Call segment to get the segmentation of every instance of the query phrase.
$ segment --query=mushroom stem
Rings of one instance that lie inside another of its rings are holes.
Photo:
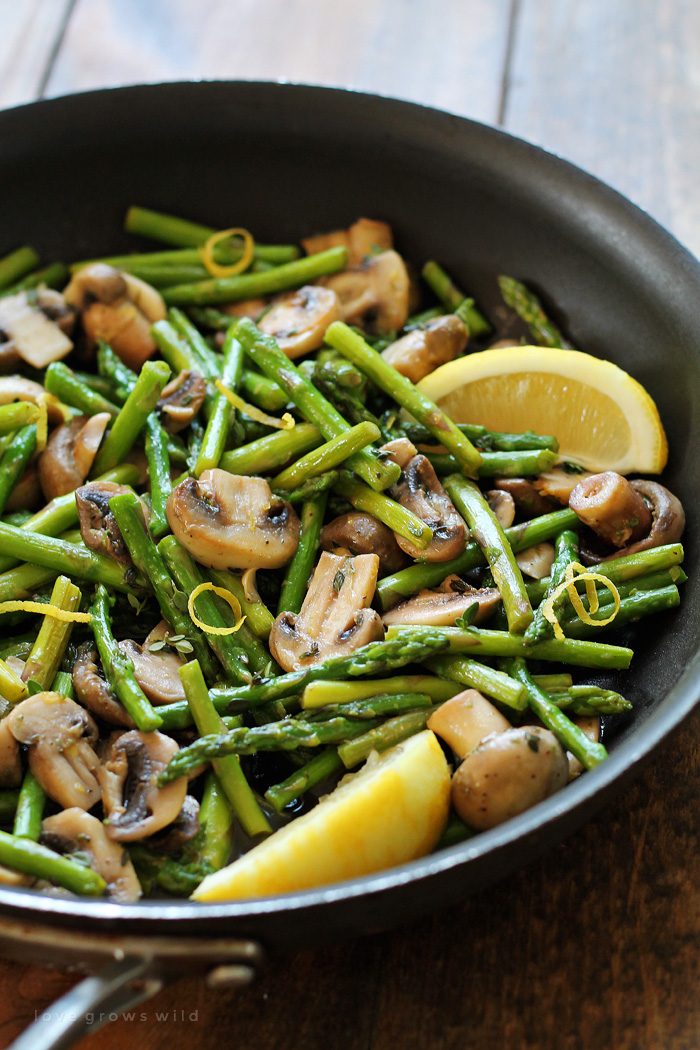
[[[270,834],[272,830],[241,768],[240,759],[236,754],[214,759],[213,766],[222,788],[245,832],[251,837]],[[211,702],[200,666],[196,660],[183,666],[179,671],[185,692],[188,706],[200,735],[225,733],[225,728],[220,716]]]
[[[170,368],[165,362],[159,361],[152,362],[148,361],[142,367],[137,382],[115,420],[93,464],[92,475],[101,474],[123,461],[136,440],[149,414],[154,410],[163,389],[170,375]]]
[[[117,644],[112,633],[109,611],[109,598],[105,587],[98,584],[90,611],[92,615],[91,625],[104,672],[111,688],[117,696],[139,730],[146,732],[156,730],[162,725],[162,721],[134,677],[134,666],[132,660]]]
[[[604,540],[619,548],[644,536],[649,532],[653,518],[640,494],[633,489],[625,477],[612,471],[607,471],[581,480],[574,488],[569,499],[569,504],[576,512],[584,523],[590,527]]]

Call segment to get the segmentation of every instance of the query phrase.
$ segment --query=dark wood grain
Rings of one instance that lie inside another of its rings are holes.
[[[618,188],[674,232],[693,251],[700,254],[700,196],[697,191],[697,172],[700,159],[700,113],[698,106],[698,63],[700,59],[700,6],[687,0],[667,0],[663,3],[598,0],[519,0],[504,112],[505,127],[517,134],[557,152]]]

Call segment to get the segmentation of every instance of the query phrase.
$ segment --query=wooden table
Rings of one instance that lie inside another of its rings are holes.
[[[700,1044],[700,820],[699,715],[690,720],[626,795],[565,844],[515,876],[457,908],[390,934],[272,960],[257,982],[243,993],[212,992],[196,979],[170,988],[127,1018],[80,1043],[81,1048],[216,1048],[230,1044],[248,1050],[415,1050],[489,1050],[506,1045],[513,1050],[688,1050]],[[0,0],[0,106],[105,85],[202,77],[284,79],[355,87],[433,104],[497,125],[555,151],[606,180],[650,212],[692,250],[700,253],[700,194],[698,188],[700,5],[679,0],[443,0],[439,6],[415,0],[196,0]],[[75,979],[68,975],[0,962],[0,1043],[4,1046]]]

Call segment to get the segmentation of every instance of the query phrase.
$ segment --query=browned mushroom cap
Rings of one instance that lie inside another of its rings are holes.
[[[402,624],[437,626],[455,625],[457,619],[475,604],[478,608],[473,623],[478,624],[487,620],[501,600],[499,591],[495,588],[474,588],[467,584],[457,575],[449,575],[439,589],[432,590],[426,589],[396,606],[383,615],[383,620],[386,626]]]
[[[360,512],[350,512],[332,520],[321,530],[320,543],[321,549],[332,552],[340,550],[347,551],[350,555],[374,554],[378,556],[382,574],[392,573],[402,568],[407,564],[408,558],[399,547],[392,531],[385,525],[369,514]]]
[[[410,296],[410,280],[404,261],[395,251],[388,251],[365,257],[362,262],[343,271],[320,279],[318,283],[332,289],[338,296],[341,319],[350,325],[358,325],[371,332],[385,334],[403,328],[408,317]]]
[[[72,675],[77,699],[95,715],[110,725],[133,728],[134,724],[132,718],[112,691],[99,665],[97,652],[92,643],[88,642],[80,646],[73,666]]]
[[[538,726],[523,726],[487,737],[465,757],[452,779],[452,803],[457,813],[466,824],[478,830],[492,828],[540,802],[565,785],[568,777],[568,763],[565,751],[555,736],[550,731]]]
[[[189,425],[198,413],[206,394],[206,384],[200,373],[192,370],[183,370],[173,379],[168,382],[163,390],[157,406],[162,424],[169,433],[176,433]]]
[[[55,396],[46,392],[43,386],[38,383],[19,375],[3,375],[0,379],[0,406],[17,401],[26,401],[36,404],[45,403],[47,410],[48,420],[51,425],[64,422],[64,408]]]
[[[101,788],[96,778],[99,762],[93,746],[98,736],[97,726],[88,713],[76,703],[53,692],[42,692],[28,698],[17,705],[7,717],[9,729],[17,741],[28,746],[28,756],[30,768],[46,794],[65,808],[73,806],[88,810],[101,799]]]
[[[6,717],[0,723],[0,787],[9,788],[18,786],[22,778],[22,766],[18,743],[11,732]]]
[[[94,435],[94,425],[91,420],[84,416],[77,416],[70,422],[61,425],[54,430],[39,458],[39,475],[43,492],[47,500],[72,492],[83,483],[90,469],[98,447],[92,439]],[[105,414],[100,415],[105,424],[110,418]]]
[[[65,300],[82,312],[82,323],[89,342],[93,344],[100,339],[105,340],[128,366],[138,370],[146,360],[154,354],[157,348],[150,331],[152,323],[166,318],[166,310],[162,297],[154,288],[132,275],[123,273],[105,264],[97,263],[84,268],[76,273],[64,292]]]
[[[118,646],[134,663],[134,676],[147,697],[156,705],[185,700],[185,694],[179,674],[179,669],[185,662],[175,651],[156,642],[149,643],[160,646],[153,652],[145,643],[142,647],[129,638],[118,642]]]
[[[640,539],[649,533],[652,519],[651,514],[641,495],[632,487],[625,477],[613,471],[606,471],[580,480],[571,492],[569,504],[583,523],[592,528],[600,538],[618,548]]]
[[[515,502],[511,493],[494,489],[486,492],[486,497],[490,507],[502,528],[507,529],[513,524],[515,517]]]
[[[337,295],[331,288],[319,286],[305,286],[295,291],[286,292],[274,298],[270,307],[260,320],[258,326],[266,334],[275,337],[280,348],[289,358],[293,359],[317,349],[322,345],[327,328],[341,317]]]
[[[135,730],[129,732],[112,734],[98,775],[103,795],[103,804],[108,822],[107,834],[109,838],[121,842],[134,841],[149,836],[165,827],[178,817],[186,795],[187,777],[180,778],[162,788],[157,787],[157,779],[180,748],[173,739],[157,731],[146,733]]]
[[[272,495],[267,481],[260,478],[238,476],[216,468],[203,472],[199,479],[188,478],[173,489],[167,504],[168,522],[176,538],[199,563],[212,568],[279,568],[290,560],[297,548],[301,524],[291,504]]]
[[[109,839],[104,824],[95,817],[76,807],[71,807],[43,820],[40,841],[42,845],[59,853],[68,855],[76,853],[86,856],[90,868],[103,877],[107,885],[107,895],[114,900],[125,903],[138,900],[141,895],[141,887],[128,852],[116,842]]]
[[[44,368],[48,365],[65,357],[73,348],[73,343],[64,330],[57,324],[39,307],[36,296],[23,291],[13,295],[7,295],[0,299],[0,331],[5,342],[26,362],[36,369]]]
[[[200,804],[192,795],[187,795],[179,814],[172,823],[156,835],[150,837],[148,844],[161,853],[177,853],[201,831],[201,825],[199,820]]]
[[[551,543],[544,541],[523,550],[516,555],[516,562],[522,573],[534,579],[542,579],[549,575],[555,556],[555,548]]]
[[[685,516],[682,504],[668,489],[656,482],[639,479],[629,483],[632,489],[642,497],[651,514],[651,525],[647,534],[637,541],[601,557],[599,552],[591,549],[582,542],[581,549],[581,559],[584,564],[592,564],[600,560],[610,560],[620,556],[624,556],[678,541],[681,537],[685,527]]]
[[[426,523],[433,531],[433,537],[428,547],[422,550],[405,538],[397,535],[397,543],[410,557],[431,562],[441,562],[454,558],[463,552],[468,536],[468,528],[439,481],[433,467],[424,455],[419,454],[409,461],[396,485],[391,490],[392,497]]]
[[[400,373],[410,379],[413,383],[417,383],[440,366],[456,358],[466,347],[468,340],[468,331],[463,322],[455,315],[446,315],[432,320],[423,327],[415,329],[393,343],[382,352],[382,357],[387,361]]]
[[[428,720],[427,727],[443,739],[461,760],[484,739],[492,734],[504,732],[510,729],[511,725],[503,715],[478,691],[470,688],[459,693],[439,706]]]
[[[82,539],[89,548],[108,554],[118,562],[125,565],[131,564],[131,558],[108,502],[113,496],[130,491],[129,487],[115,483],[94,481],[80,487],[76,491],[76,502]],[[142,499],[141,504],[146,522],[150,521],[150,511]]]
[[[366,256],[393,249],[393,237],[391,227],[383,222],[361,218],[345,230],[336,230],[329,233],[313,236],[302,240],[302,244],[308,255],[320,252],[332,247],[340,246],[348,248],[348,265],[352,266],[359,265]]]
[[[384,629],[379,615],[368,607],[374,597],[379,561],[377,555],[339,556],[324,552],[318,563],[301,609],[298,615],[287,612],[280,613],[274,622],[269,637],[269,647],[272,654],[286,672],[314,665],[332,657],[346,655],[363,645],[383,637]]]
[[[509,493],[512,497],[518,510],[526,517],[534,517],[549,513],[559,508],[558,503],[542,495],[529,479],[521,477],[495,478],[493,482],[494,489]]]

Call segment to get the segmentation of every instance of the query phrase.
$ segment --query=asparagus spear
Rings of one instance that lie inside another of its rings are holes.
[[[371,514],[386,525],[394,532],[409,540],[420,549],[425,549],[430,544],[433,535],[431,527],[411,511],[382,493],[374,491],[347,471],[342,471],[334,490],[357,509]],[[444,578],[441,574],[440,581]]]
[[[509,707],[518,710],[523,710],[527,704],[527,699],[525,689],[507,675],[481,662],[460,656],[440,655],[426,661],[426,666],[436,674],[460,683],[465,686],[475,689]]]
[[[145,444],[145,451],[148,467],[151,497],[151,515],[149,523],[151,534],[156,538],[161,537],[169,528],[166,511],[167,501],[172,490],[172,486],[167,434],[157,417],[156,412],[151,412],[146,419],[145,428],[146,433]]]
[[[484,496],[476,484],[456,474],[444,479],[445,490],[467,522],[474,538],[483,551],[502,599],[510,631],[522,634],[533,620],[533,613],[522,576],[512,549],[504,532]]]
[[[134,668],[132,660],[117,644],[112,633],[109,609],[110,600],[105,587],[99,584],[95,590],[94,598],[90,610],[92,616],[91,625],[104,673],[111,689],[117,696],[139,730],[147,732],[161,728],[162,721],[143,692],[134,675]]]
[[[178,336],[188,345],[197,365],[197,369],[205,378],[214,380],[220,378],[223,362],[221,355],[213,351],[197,328],[192,323],[185,313],[176,308],[171,308],[168,312],[168,319]]]
[[[17,249],[0,259],[0,290],[12,284],[37,267],[40,260],[36,251],[31,246],[24,246]]]
[[[299,613],[307,591],[318,549],[325,511],[327,494],[323,493],[314,499],[304,503],[301,513],[301,534],[297,548],[287,568],[281,588],[277,612]]]
[[[299,488],[290,491],[284,490],[279,491],[273,490],[276,494],[280,495],[293,505],[305,503],[316,499],[320,496],[327,493],[339,481],[340,471],[331,470],[316,476],[308,478]]]
[[[399,373],[373,349],[369,346],[361,336],[342,322],[334,322],[326,331],[325,339],[361,370],[379,387],[427,428],[430,432],[457,460],[464,473],[473,474],[482,462],[481,455],[471,442],[443,412],[428,398],[417,389],[411,381]]]
[[[295,489],[309,478],[320,475],[339,466],[355,453],[380,438],[380,430],[375,424],[364,422],[355,426],[308,453],[272,479],[271,486],[275,491]]]
[[[163,297],[167,305],[205,305],[221,302],[233,302],[283,291],[310,283],[322,276],[340,271],[347,265],[347,248],[336,247],[282,265],[263,273],[247,273],[230,277],[214,278],[191,284],[175,285],[164,290]]]
[[[22,677],[25,682],[35,683],[40,691],[49,690],[63,659],[73,628],[73,622],[64,622],[50,616],[44,616],[34,646],[26,662]],[[50,604],[69,613],[78,609],[82,598],[80,589],[65,576],[59,576],[54,584],[50,600]]]
[[[254,708],[278,699],[284,699],[302,691],[309,683],[321,680],[335,680],[383,674],[447,650],[450,642],[437,630],[424,634],[419,632],[418,636],[404,636],[388,641],[369,643],[348,656],[332,658],[318,665],[285,674],[261,684],[244,687],[216,687],[209,692],[216,709],[223,713],[235,707],[241,709]],[[178,702],[159,708],[165,731],[186,727],[190,723],[186,707]]]
[[[310,422],[316,424],[325,438],[329,440],[352,429],[343,418],[313,385],[308,381],[279,348],[275,340],[262,334],[250,320],[244,318],[237,326],[237,336],[245,352],[268,378],[275,380],[297,406],[302,415]],[[395,483],[400,475],[399,465],[392,461],[384,462],[370,448],[363,448],[347,459],[347,465],[374,489],[380,491]]]
[[[422,270],[423,278],[448,311],[456,313],[461,310],[460,316],[469,329],[470,335],[476,336],[489,332],[491,327],[484,317],[473,305],[473,300],[469,300],[457,287],[437,262],[431,260],[425,264]]]
[[[466,546],[463,554],[452,560],[441,563],[418,563],[380,580],[377,585],[376,595],[384,612],[403,599],[416,593],[421,589],[434,587],[440,584],[446,576],[452,573],[460,574],[484,564],[486,560],[478,543],[470,542]],[[563,529],[574,528],[581,524],[577,515],[569,507],[531,520],[505,530],[505,535],[514,553],[555,536]]]
[[[131,206],[128,211],[125,220],[125,230],[131,233],[163,242],[178,247],[196,247],[204,244],[218,231],[214,228],[137,206]],[[277,264],[298,258],[300,251],[295,245],[263,245],[255,243],[254,256]],[[215,249],[214,258],[221,263],[236,262],[243,251],[236,247],[220,244]],[[122,256],[109,259],[92,261],[104,261],[115,266],[119,266],[135,256]],[[162,256],[182,256],[181,252],[157,253]],[[196,251],[192,254],[195,261],[200,258]],[[77,265],[89,265],[88,261]],[[151,257],[156,253],[152,253],[145,258]]]
[[[433,707],[433,699],[429,694],[410,691],[401,693],[389,692],[381,692],[372,696],[354,700],[326,704],[325,708],[305,711],[297,716],[297,721],[316,724],[334,717],[342,717],[346,719],[372,719],[401,714],[411,710]]]
[[[41,833],[41,825],[46,798],[44,791],[31,770],[27,770],[20,788],[14,820],[13,834],[37,842]]]
[[[212,769],[207,772],[200,808],[199,818],[204,834],[204,839],[201,850],[202,864],[208,864],[212,870],[219,870],[227,864],[232,854],[234,831],[232,809],[218,777]]]
[[[301,700],[301,707],[305,710],[315,710],[322,707],[356,702],[381,695],[416,693],[428,695],[433,702],[441,702],[450,698],[460,691],[458,686],[444,677],[436,677],[424,675],[402,675],[384,679],[370,680],[365,679],[345,682],[318,680],[309,684],[304,690]],[[501,676],[511,682],[507,675]]]
[[[12,822],[18,803],[19,793],[19,789],[0,789],[0,823],[6,824]]]
[[[501,275],[498,279],[499,288],[504,301],[528,326],[536,344],[549,347],[569,349],[573,349],[572,344],[565,340],[558,328],[547,316],[538,298],[525,285],[511,277]]]
[[[568,566],[578,561],[579,551],[577,534],[569,530],[563,530],[557,538],[555,544],[555,558],[550,571],[549,582],[542,601],[547,600],[563,582]],[[531,644],[553,637],[553,627],[545,618],[542,603],[537,610],[532,622],[525,632],[525,640]],[[555,614],[562,606],[565,600],[563,593],[553,608]]]
[[[481,451],[482,462],[478,467],[476,473],[478,477],[517,477],[538,474],[550,469],[554,466],[558,458],[555,452],[548,449],[533,449],[535,450],[499,451]],[[427,453],[427,457],[438,475],[449,474],[460,470],[460,464],[454,456],[438,453]]]
[[[214,756],[214,770],[234,812],[246,833],[252,837],[269,834],[272,830],[253,793],[245,778],[238,756],[229,752]],[[200,666],[196,660],[182,666],[180,674],[192,717],[203,739],[211,739],[211,734],[222,734],[223,724],[210,699]],[[177,778],[177,774],[171,778],[170,772],[176,759],[182,764],[190,748],[180,750],[161,777],[162,782]]]
[[[0,458],[0,515],[4,510],[5,506],[12,492],[37,448],[37,427],[34,423],[20,428],[14,436]]]
[[[608,625],[610,629],[619,628],[644,616],[678,607],[680,603],[680,594],[677,587],[673,585],[648,591],[643,591],[625,598],[621,599],[619,609],[613,621]],[[602,627],[581,620],[575,616],[566,616],[560,623],[567,638],[584,639],[594,637]],[[601,618],[604,619],[612,613],[612,602],[601,602],[600,607]]]
[[[68,281],[70,273],[66,264],[55,262],[35,271],[13,284],[4,288],[0,293],[0,298],[23,291],[28,291],[42,285],[51,288],[62,288]]]
[[[37,422],[41,412],[38,406],[28,401],[19,401],[0,406],[0,434],[5,435],[13,432],[23,427]]]
[[[265,793],[265,798],[278,813],[310,789],[325,781],[344,768],[336,748],[331,746],[326,748],[312,758],[280,783],[272,786]]]
[[[162,391],[170,375],[170,369],[165,362],[147,361],[143,366],[137,382],[115,420],[94,461],[92,471],[93,476],[101,473],[114,467],[126,457],[148,417],[155,407]]]
[[[221,468],[235,474],[247,476],[267,474],[321,444],[323,437],[319,428],[310,423],[301,423],[288,430],[279,430],[256,440],[246,445],[223,454],[220,461]]]
[[[516,658],[508,663],[508,670],[527,690],[530,708],[539,718],[543,724],[555,734],[562,744],[566,748],[589,770],[602,762],[608,756],[604,745],[592,741],[553,703],[545,692],[538,687],[531,677],[524,659]]]
[[[590,667],[617,669],[628,669],[633,655],[632,650],[625,647],[576,639],[554,640],[542,642],[528,648],[521,636],[504,632],[474,628],[440,627],[442,628],[393,626],[388,629],[385,642],[427,642],[436,636],[446,642],[446,648],[451,654],[466,653],[479,657],[518,657],[527,655],[539,659]]]
[[[14,704],[24,699],[28,694],[28,690],[26,684],[12,668],[6,663],[5,659],[0,659],[0,695],[6,703]]]
[[[240,604],[242,613],[246,618],[246,624],[257,638],[266,641],[275,618],[257,594],[248,596],[240,576],[232,572],[211,569],[207,573],[214,583],[230,591],[236,598]]]
[[[482,425],[459,423],[456,427],[480,449],[487,451],[504,451],[508,452],[547,449],[556,452],[559,447],[556,437],[536,434],[530,430],[518,434],[490,431]],[[434,440],[430,432],[422,424],[410,423],[401,423],[401,430],[409,440],[416,445],[434,445]]]
[[[365,733],[338,746],[338,755],[346,768],[350,769],[367,759],[372,751],[383,751],[405,740],[424,729],[431,712],[428,708],[409,712],[387,720],[382,725],[369,729]]]
[[[275,383],[265,376],[244,367],[241,378],[241,393],[251,402],[266,412],[275,413],[285,408],[289,401],[287,394]]]
[[[176,588],[161,555],[152,540],[146,526],[140,502],[134,493],[124,493],[111,498],[109,504],[135,565],[148,579],[159,604],[163,617],[176,634],[184,634],[209,679],[214,680],[218,675],[218,666],[209,650],[205,639],[192,622],[187,612],[187,599],[183,592]]]
[[[225,448],[233,416],[233,407],[224,394],[217,391],[194,469],[195,476],[199,477],[204,470],[217,467]],[[232,390],[237,390],[240,383],[243,363],[243,352],[232,327],[227,334],[223,349],[223,357],[222,382],[225,387]]]
[[[550,701],[562,710],[566,710],[577,716],[592,717],[590,716],[621,714],[633,709],[633,705],[618,693],[614,691],[586,685],[573,685],[560,692],[552,692],[545,690]],[[536,675],[532,679],[538,684]]]
[[[14,870],[46,880],[63,887],[77,894],[87,896],[99,896],[104,893],[106,886],[104,879],[94,871],[46,848],[26,837],[16,836],[0,831],[0,863]]]
[[[44,382],[45,389],[65,403],[74,407],[84,414],[90,416],[99,413],[106,412],[115,418],[119,412],[119,408],[109,400],[87,386],[67,365],[60,361],[50,364],[45,373]]]

